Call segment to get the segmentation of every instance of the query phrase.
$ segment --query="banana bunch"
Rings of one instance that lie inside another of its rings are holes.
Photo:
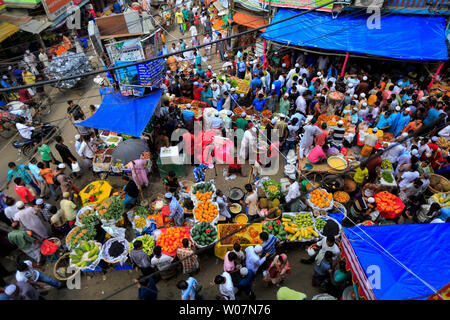
[[[92,241],[81,241],[79,245],[71,252],[70,256],[70,264],[80,268],[83,268],[89,266],[96,261],[100,253],[100,246],[96,242],[91,240]]]

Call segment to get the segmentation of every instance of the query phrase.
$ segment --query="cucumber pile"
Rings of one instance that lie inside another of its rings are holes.
[[[191,229],[191,237],[198,245],[205,246],[209,245],[214,242],[217,238],[217,232],[215,226],[208,222],[202,222],[197,224]]]

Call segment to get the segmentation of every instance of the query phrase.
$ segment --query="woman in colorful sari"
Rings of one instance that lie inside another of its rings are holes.
[[[291,274],[291,268],[286,254],[281,254],[276,256],[264,274],[264,279],[267,283],[267,285],[273,284],[279,286],[283,282],[285,278],[285,274]]]

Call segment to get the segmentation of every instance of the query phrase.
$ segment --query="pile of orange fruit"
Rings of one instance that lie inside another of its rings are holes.
[[[310,202],[314,204],[317,207],[322,208],[326,208],[330,206],[330,202],[331,202],[333,198],[331,194],[321,189],[315,189],[310,193],[311,195]]]
[[[218,209],[217,205],[212,203],[212,202],[208,200],[206,201],[202,201],[198,203],[196,208],[194,208],[194,215],[196,220],[202,222],[211,222],[217,217],[218,213]]]
[[[161,247],[163,252],[165,251],[170,255],[175,254],[178,247],[182,247],[182,240],[185,238],[189,239],[190,237],[189,232],[189,228],[183,227],[173,227],[171,228],[167,228],[159,237],[157,241],[156,245]]]
[[[211,199],[213,192],[210,192],[200,193],[198,190],[195,194],[196,199],[199,201],[206,201],[210,199]]]

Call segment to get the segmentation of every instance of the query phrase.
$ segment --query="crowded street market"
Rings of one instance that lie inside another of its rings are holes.
[[[449,15],[381,13],[381,28],[371,28],[365,23],[370,15],[348,5],[353,1],[332,1],[311,6],[289,7],[284,0],[271,5],[263,1],[180,0],[165,2],[83,1],[81,26],[73,30],[64,25],[40,32],[36,41],[20,42],[26,31],[19,31],[0,45],[0,151],[2,158],[0,205],[0,300],[260,300],[450,300],[450,127],[448,117],[450,109]],[[17,49],[8,48],[15,38]]]

